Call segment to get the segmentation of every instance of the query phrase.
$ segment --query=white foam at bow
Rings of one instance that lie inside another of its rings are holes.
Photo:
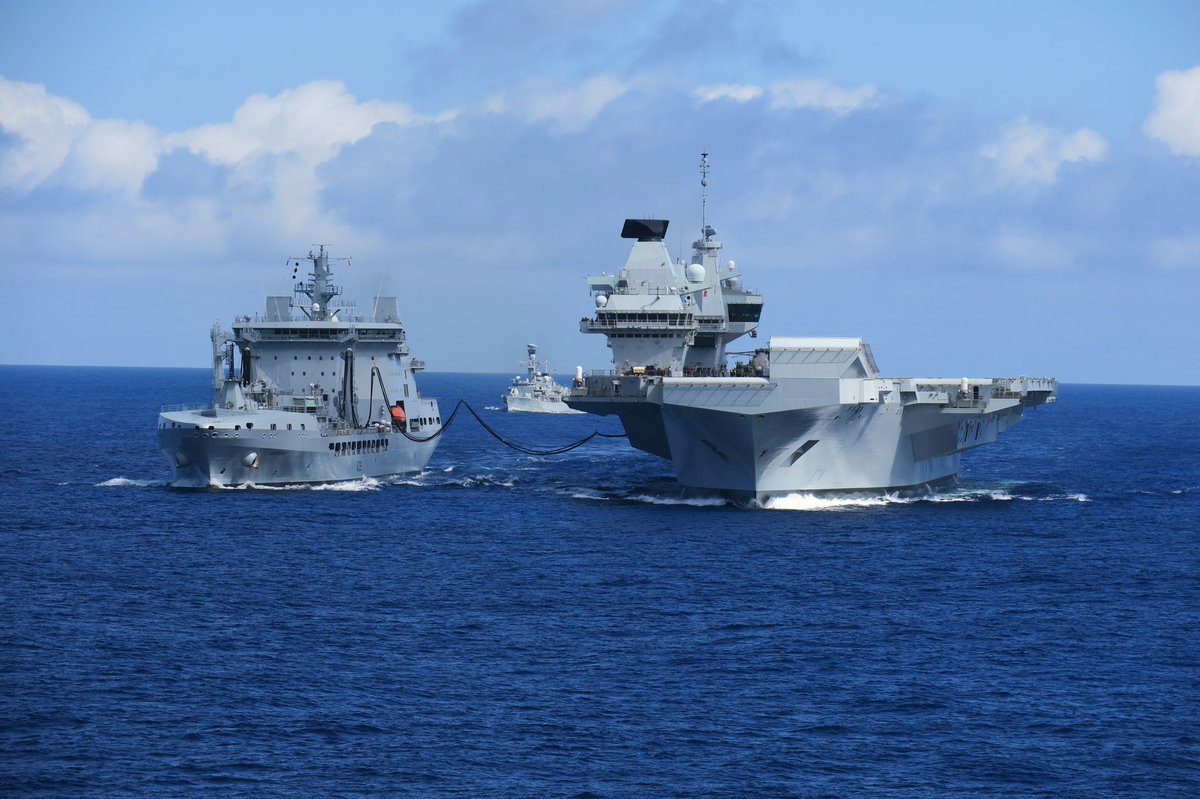
[[[166,485],[161,481],[136,480],[122,477],[118,477],[95,484],[96,487],[144,487],[160,485]]]

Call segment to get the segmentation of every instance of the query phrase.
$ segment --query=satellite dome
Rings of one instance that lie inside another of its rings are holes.
[[[685,272],[686,277],[689,282],[698,283],[703,282],[706,275],[706,271],[703,265],[696,263],[687,265]]]
[[[608,301],[608,295],[600,294],[595,297],[595,303],[597,308],[602,308],[606,306]]]

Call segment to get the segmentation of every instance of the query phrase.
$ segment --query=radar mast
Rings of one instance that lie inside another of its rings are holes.
[[[718,232],[707,224],[708,177],[710,168],[708,152],[702,152],[700,161],[702,213],[701,236],[693,244],[692,263],[702,265],[711,270],[711,274],[715,276],[719,270],[719,265],[716,252],[722,248],[722,244],[714,239]]]

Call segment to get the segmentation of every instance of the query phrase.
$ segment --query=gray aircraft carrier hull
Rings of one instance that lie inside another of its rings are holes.
[[[708,380],[683,378],[643,378],[639,381],[623,380],[623,391],[634,396],[598,396],[600,380],[567,401],[573,407],[598,415],[615,415],[620,418],[633,446],[672,461],[680,485],[762,502],[774,496],[813,492],[900,491],[952,481],[959,471],[961,453],[997,440],[998,436],[1022,419],[1026,407],[1044,401],[1050,393],[965,400],[957,403],[903,402],[899,393],[894,401],[808,405],[790,398],[787,384],[758,378]]]

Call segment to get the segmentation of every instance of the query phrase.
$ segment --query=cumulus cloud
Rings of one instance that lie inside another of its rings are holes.
[[[512,114],[531,122],[551,122],[560,132],[572,133],[581,131],[602,112],[605,107],[631,90],[634,85],[610,75],[600,75],[588,79],[577,85],[541,81],[529,82],[516,89],[498,92],[490,96],[481,107],[486,112],[496,114]]]
[[[878,106],[881,102],[881,95],[874,86],[866,85],[855,88],[845,88],[825,79],[806,78],[780,81],[764,87],[747,84],[719,84],[701,87],[694,92],[695,96],[703,102],[726,100],[743,103],[766,97],[771,110],[812,109],[822,110],[841,115]]]
[[[1164,72],[1156,77],[1157,95],[1155,109],[1144,123],[1143,130],[1147,135],[1164,143],[1176,155],[1200,157],[1200,65],[1187,70]]]
[[[246,100],[230,122],[203,126],[167,137],[167,144],[172,147],[184,147],[216,163],[235,164],[263,155],[292,154],[306,164],[315,165],[328,160],[343,146],[364,139],[379,123],[413,124],[431,120],[421,117],[405,104],[376,101],[359,102],[340,81],[315,81],[273,96],[255,95]]]
[[[1057,178],[1059,170],[1064,163],[1099,161],[1108,153],[1108,141],[1087,127],[1070,133],[1022,117],[1018,119],[1003,132],[999,140],[983,147],[981,152],[984,157],[994,161],[1002,184],[1033,186],[1052,184]]]
[[[82,133],[74,144],[70,157],[65,165],[66,179],[69,183],[90,189],[116,189],[135,194],[141,187],[147,175],[156,170],[161,149],[161,140],[156,130],[144,123],[119,120],[94,120]]]
[[[0,152],[0,185],[26,192],[42,183],[65,163],[75,142],[86,132],[91,120],[85,109],[73,101],[48,95],[43,85],[0,79],[0,128],[14,138],[14,144]]]
[[[879,101],[879,94],[875,87],[868,85],[850,89],[844,88],[824,79],[800,79],[775,83],[770,87],[771,107],[775,109],[814,108],[822,109],[838,114],[845,114],[877,105]]]
[[[444,122],[455,117],[453,111],[434,117],[423,117],[401,102],[358,101],[340,81],[311,82],[273,96],[255,95],[245,101],[229,122],[206,125],[180,132],[165,134],[142,122],[93,119],[83,107],[73,101],[47,94],[44,86],[0,78],[0,128],[12,138],[12,143],[0,150],[0,185],[26,192],[52,181],[79,190],[113,190],[137,193],[158,166],[160,157],[175,150],[187,150],[214,164],[236,167],[252,173],[263,168],[260,162],[273,157],[296,161],[308,171],[336,156],[341,148],[369,136],[376,125],[383,123],[407,125]]]
[[[757,99],[766,92],[762,87],[745,84],[718,84],[716,85],[702,87],[696,90],[695,94],[703,102],[711,102],[721,100],[730,100],[741,103]]]

